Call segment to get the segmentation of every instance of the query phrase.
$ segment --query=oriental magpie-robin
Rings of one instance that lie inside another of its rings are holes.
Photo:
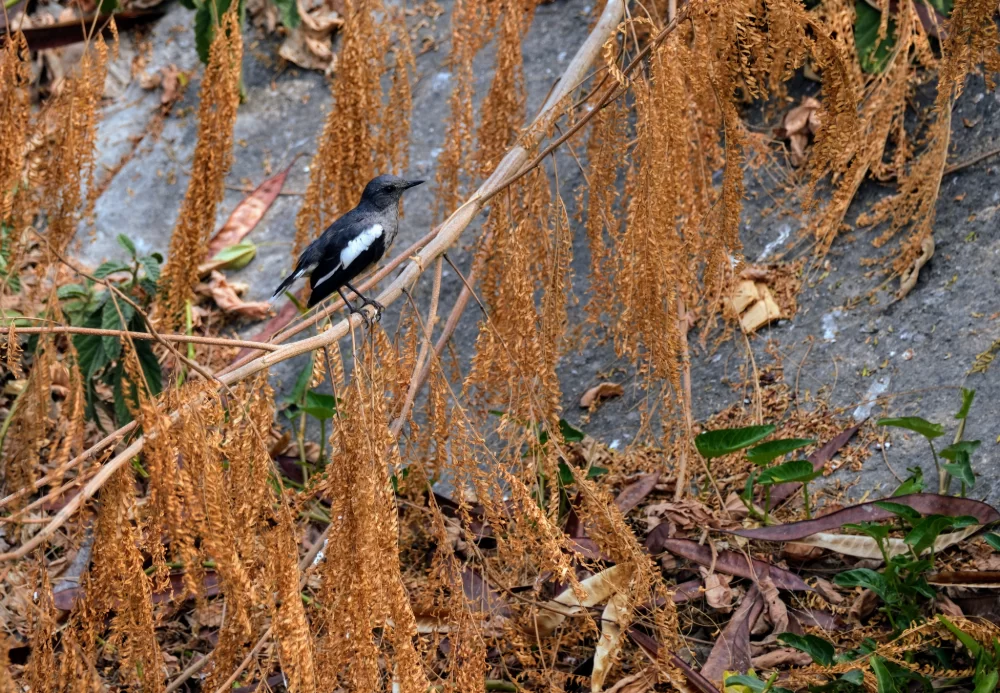
[[[339,292],[351,313],[360,312],[347,298],[342,289],[346,286],[363,300],[362,308],[366,305],[374,305],[377,320],[384,308],[381,304],[364,296],[350,284],[352,280],[381,259],[394,240],[398,230],[399,202],[404,191],[425,181],[411,181],[392,175],[383,175],[375,178],[368,183],[357,206],[332,223],[324,232],[303,251],[292,274],[283,280],[274,293],[272,300],[287,289],[299,278],[308,273],[312,290],[308,303],[310,308],[321,302],[335,291]]]

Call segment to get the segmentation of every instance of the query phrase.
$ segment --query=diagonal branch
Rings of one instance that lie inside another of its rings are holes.
[[[588,67],[600,53],[604,43],[614,32],[623,15],[624,5],[620,0],[609,0],[598,21],[571,61],[537,116],[526,130],[527,136],[507,153],[493,172],[467,201],[458,208],[437,230],[430,242],[412,258],[399,275],[377,298],[385,306],[392,304],[411,288],[426,268],[458,241],[462,233],[493,196],[519,177],[529,160],[529,148],[533,149],[561,112],[560,104],[586,74]],[[352,314],[321,334],[295,342],[257,358],[216,378],[224,386],[230,386],[296,356],[331,345],[365,321],[360,314]],[[0,561],[20,559],[44,543],[123,465],[142,451],[146,437],[141,436],[107,463],[67,505],[33,537],[15,550],[0,554]]]

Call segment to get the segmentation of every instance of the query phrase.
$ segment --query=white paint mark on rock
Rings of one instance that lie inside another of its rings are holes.
[[[766,245],[763,251],[758,258],[758,262],[763,262],[787,241],[792,231],[790,224],[783,224],[780,229],[778,237]]]
[[[836,319],[844,314],[842,311],[838,309],[824,315],[822,317],[823,337],[825,341],[835,342],[837,333],[839,329],[836,323]]]
[[[869,417],[878,397],[887,391],[890,383],[891,378],[887,375],[874,379],[867,391],[864,399],[861,405],[856,408],[853,414],[853,418],[856,423],[860,422]]]

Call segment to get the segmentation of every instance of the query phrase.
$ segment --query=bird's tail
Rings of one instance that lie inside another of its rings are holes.
[[[284,292],[299,278],[305,273],[305,269],[300,266],[290,275],[284,279],[274,292],[270,300],[272,303]]]

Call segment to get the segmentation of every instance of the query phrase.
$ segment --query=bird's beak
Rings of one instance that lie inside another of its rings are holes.
[[[406,189],[408,189],[422,184],[426,181],[422,180],[417,180],[413,181],[407,181],[406,184]]]

